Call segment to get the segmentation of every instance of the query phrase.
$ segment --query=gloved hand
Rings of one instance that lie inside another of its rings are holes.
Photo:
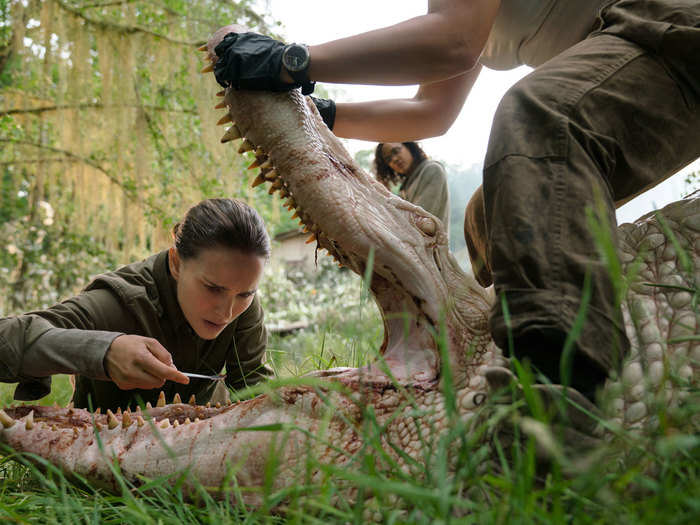
[[[332,132],[334,124],[336,113],[336,105],[334,101],[330,99],[324,99],[311,96],[311,98],[319,112],[324,122]]]
[[[270,91],[278,92],[287,91],[300,87],[300,83],[285,83],[280,80],[280,74],[282,66],[282,56],[285,44],[269,37],[254,32],[239,33],[229,32],[215,48],[215,52],[218,58],[214,66],[214,72],[217,82],[223,87],[233,87],[234,89]]]

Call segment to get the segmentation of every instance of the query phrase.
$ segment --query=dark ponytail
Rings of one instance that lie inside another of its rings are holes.
[[[175,246],[179,255],[183,259],[195,258],[204,250],[217,247],[236,249],[245,254],[253,254],[267,259],[270,255],[270,240],[262,219],[256,210],[238,199],[216,198],[202,201],[188,210],[183,220],[172,228]]]

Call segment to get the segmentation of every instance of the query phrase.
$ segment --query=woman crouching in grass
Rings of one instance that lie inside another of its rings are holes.
[[[261,217],[255,210],[238,199],[208,199],[190,208],[182,221],[173,228],[173,246],[144,260],[98,276],[78,295],[44,310],[0,320],[0,381],[20,383],[15,392],[15,400],[34,400],[50,393],[50,375],[62,373],[76,374],[74,401],[76,407],[111,409],[137,407],[139,401],[155,403],[162,389],[170,401],[176,392],[186,402],[193,394],[200,405],[210,399],[218,382],[204,379],[189,379],[179,371],[210,375],[219,373],[226,367],[226,385],[231,388],[241,388],[257,383],[272,372],[264,365],[267,336],[263,320],[263,311],[256,293],[264,266],[270,254],[270,241]]]

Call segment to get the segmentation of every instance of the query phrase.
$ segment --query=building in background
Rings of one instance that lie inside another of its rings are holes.
[[[276,267],[283,266],[287,274],[300,272],[309,273],[315,271],[316,251],[316,242],[305,244],[310,235],[309,233],[305,233],[300,229],[293,229],[277,234],[274,238],[275,244],[272,250],[271,264]]]

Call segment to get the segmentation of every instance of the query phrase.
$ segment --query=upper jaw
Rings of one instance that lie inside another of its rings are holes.
[[[261,172],[254,184],[271,183],[270,193],[279,192],[310,234],[310,241],[316,241],[319,248],[325,249],[340,263],[362,276],[371,275],[371,286],[384,317],[386,332],[383,350],[393,356],[403,355],[406,362],[423,363],[427,368],[437,370],[440,359],[434,337],[440,330],[440,323],[447,323],[449,331],[462,331],[461,320],[450,313],[451,291],[462,285],[465,277],[448,252],[446,233],[439,220],[418,207],[390,193],[384,186],[361,170],[321,119],[312,101],[296,91],[276,94],[226,90],[225,105],[229,111],[223,120],[235,122],[223,141],[245,137],[238,151],[254,151]],[[393,325],[386,320],[396,315],[407,315],[413,319],[421,335],[407,339],[396,334]],[[457,341],[462,336],[450,335],[447,339]]]

